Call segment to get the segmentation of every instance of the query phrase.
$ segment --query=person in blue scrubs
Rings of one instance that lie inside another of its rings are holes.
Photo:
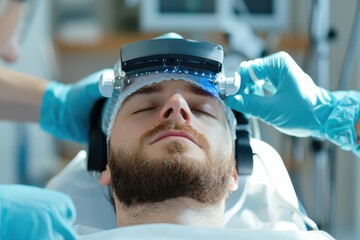
[[[0,68],[0,119],[5,120],[39,122],[42,128],[57,137],[82,143],[86,142],[89,126],[90,111],[93,105],[101,96],[98,87],[98,80],[102,71],[96,72],[73,84],[66,85],[55,81],[46,81],[42,79],[13,71],[5,68]],[[32,186],[18,185],[0,185],[0,239],[75,239],[73,224],[76,214],[74,205],[71,198],[61,193]],[[23,0],[8,0],[0,2],[0,57],[3,61],[11,63],[16,61],[19,55],[18,38],[18,28],[25,5]]]
[[[360,110],[360,92],[356,91],[329,91],[317,86],[310,77],[297,64],[290,55],[284,52],[280,52],[269,56],[241,63],[239,69],[242,82],[242,86],[236,95],[229,97],[226,101],[228,105],[234,109],[262,120],[286,134],[299,137],[313,136],[322,139],[327,139],[339,146],[343,149],[352,151],[358,156],[360,156],[360,148],[359,144],[360,128],[359,118]]]

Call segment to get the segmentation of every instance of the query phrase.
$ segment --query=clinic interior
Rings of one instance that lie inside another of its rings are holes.
[[[331,90],[338,90],[339,80],[352,32],[352,27],[356,12],[357,0],[339,1],[335,0],[323,1],[308,0],[298,1],[294,0],[242,1],[248,4],[247,13],[232,6],[224,6],[231,1],[201,0],[172,0],[170,6],[163,4],[161,9],[167,14],[160,13],[156,6],[162,2],[153,0],[95,0],[63,1],[28,0],[36,5],[36,9],[29,24],[26,37],[22,42],[24,51],[18,63],[9,67],[49,79],[69,83],[105,67],[113,67],[119,56],[119,50],[122,45],[136,41],[148,39],[170,31],[176,32],[187,38],[212,41],[224,45],[229,71],[233,70],[242,61],[281,51],[287,51],[310,76],[321,78],[319,85]],[[360,169],[359,160],[352,154],[325,143],[325,148],[332,148],[332,156],[325,155],[317,147],[317,142],[310,138],[303,139],[286,136],[267,124],[260,121],[253,123],[255,136],[272,145],[281,156],[292,179],[295,190],[310,217],[317,221],[322,228],[338,239],[360,239],[360,179],[356,171]],[[86,145],[60,140],[40,130],[38,124],[19,124],[7,122],[0,122],[1,135],[6,137],[0,138],[0,183],[20,183],[44,186],[47,180],[58,172],[82,149],[86,149]],[[360,89],[359,48],[355,53],[354,63],[346,89]],[[326,40],[321,39],[324,29],[328,29]],[[323,5],[319,11],[314,10],[314,4]],[[323,55],[315,53],[327,49]],[[317,25],[311,32],[311,24]]]

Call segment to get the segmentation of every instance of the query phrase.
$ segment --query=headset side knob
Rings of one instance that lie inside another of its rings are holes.
[[[239,91],[241,84],[241,78],[238,72],[234,72],[234,77],[232,77],[226,78],[225,83],[225,95],[227,96],[234,95]]]
[[[102,73],[99,80],[99,90],[102,95],[109,98],[113,96],[112,95],[114,90],[114,71],[110,70]]]

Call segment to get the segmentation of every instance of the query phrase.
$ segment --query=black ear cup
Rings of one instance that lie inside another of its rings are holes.
[[[252,148],[250,144],[250,134],[249,129],[250,129],[248,120],[242,113],[235,111],[233,111],[236,119],[237,120],[237,124],[236,135],[237,137],[235,141],[235,152],[236,164],[237,170],[239,175],[251,175],[253,170],[253,153]]]
[[[87,167],[88,171],[95,171],[100,172],[106,169],[107,159],[107,150],[106,137],[101,128],[101,122],[102,110],[107,99],[104,98],[97,101],[94,106],[91,113],[90,122],[90,129],[88,143],[88,158]]]

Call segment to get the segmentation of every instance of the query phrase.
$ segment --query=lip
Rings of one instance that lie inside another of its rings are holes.
[[[189,140],[195,144],[198,145],[196,139],[189,134],[185,132],[176,130],[169,130],[156,135],[157,136],[154,136],[150,142],[150,145],[159,141],[165,138],[170,137],[181,137]]]

